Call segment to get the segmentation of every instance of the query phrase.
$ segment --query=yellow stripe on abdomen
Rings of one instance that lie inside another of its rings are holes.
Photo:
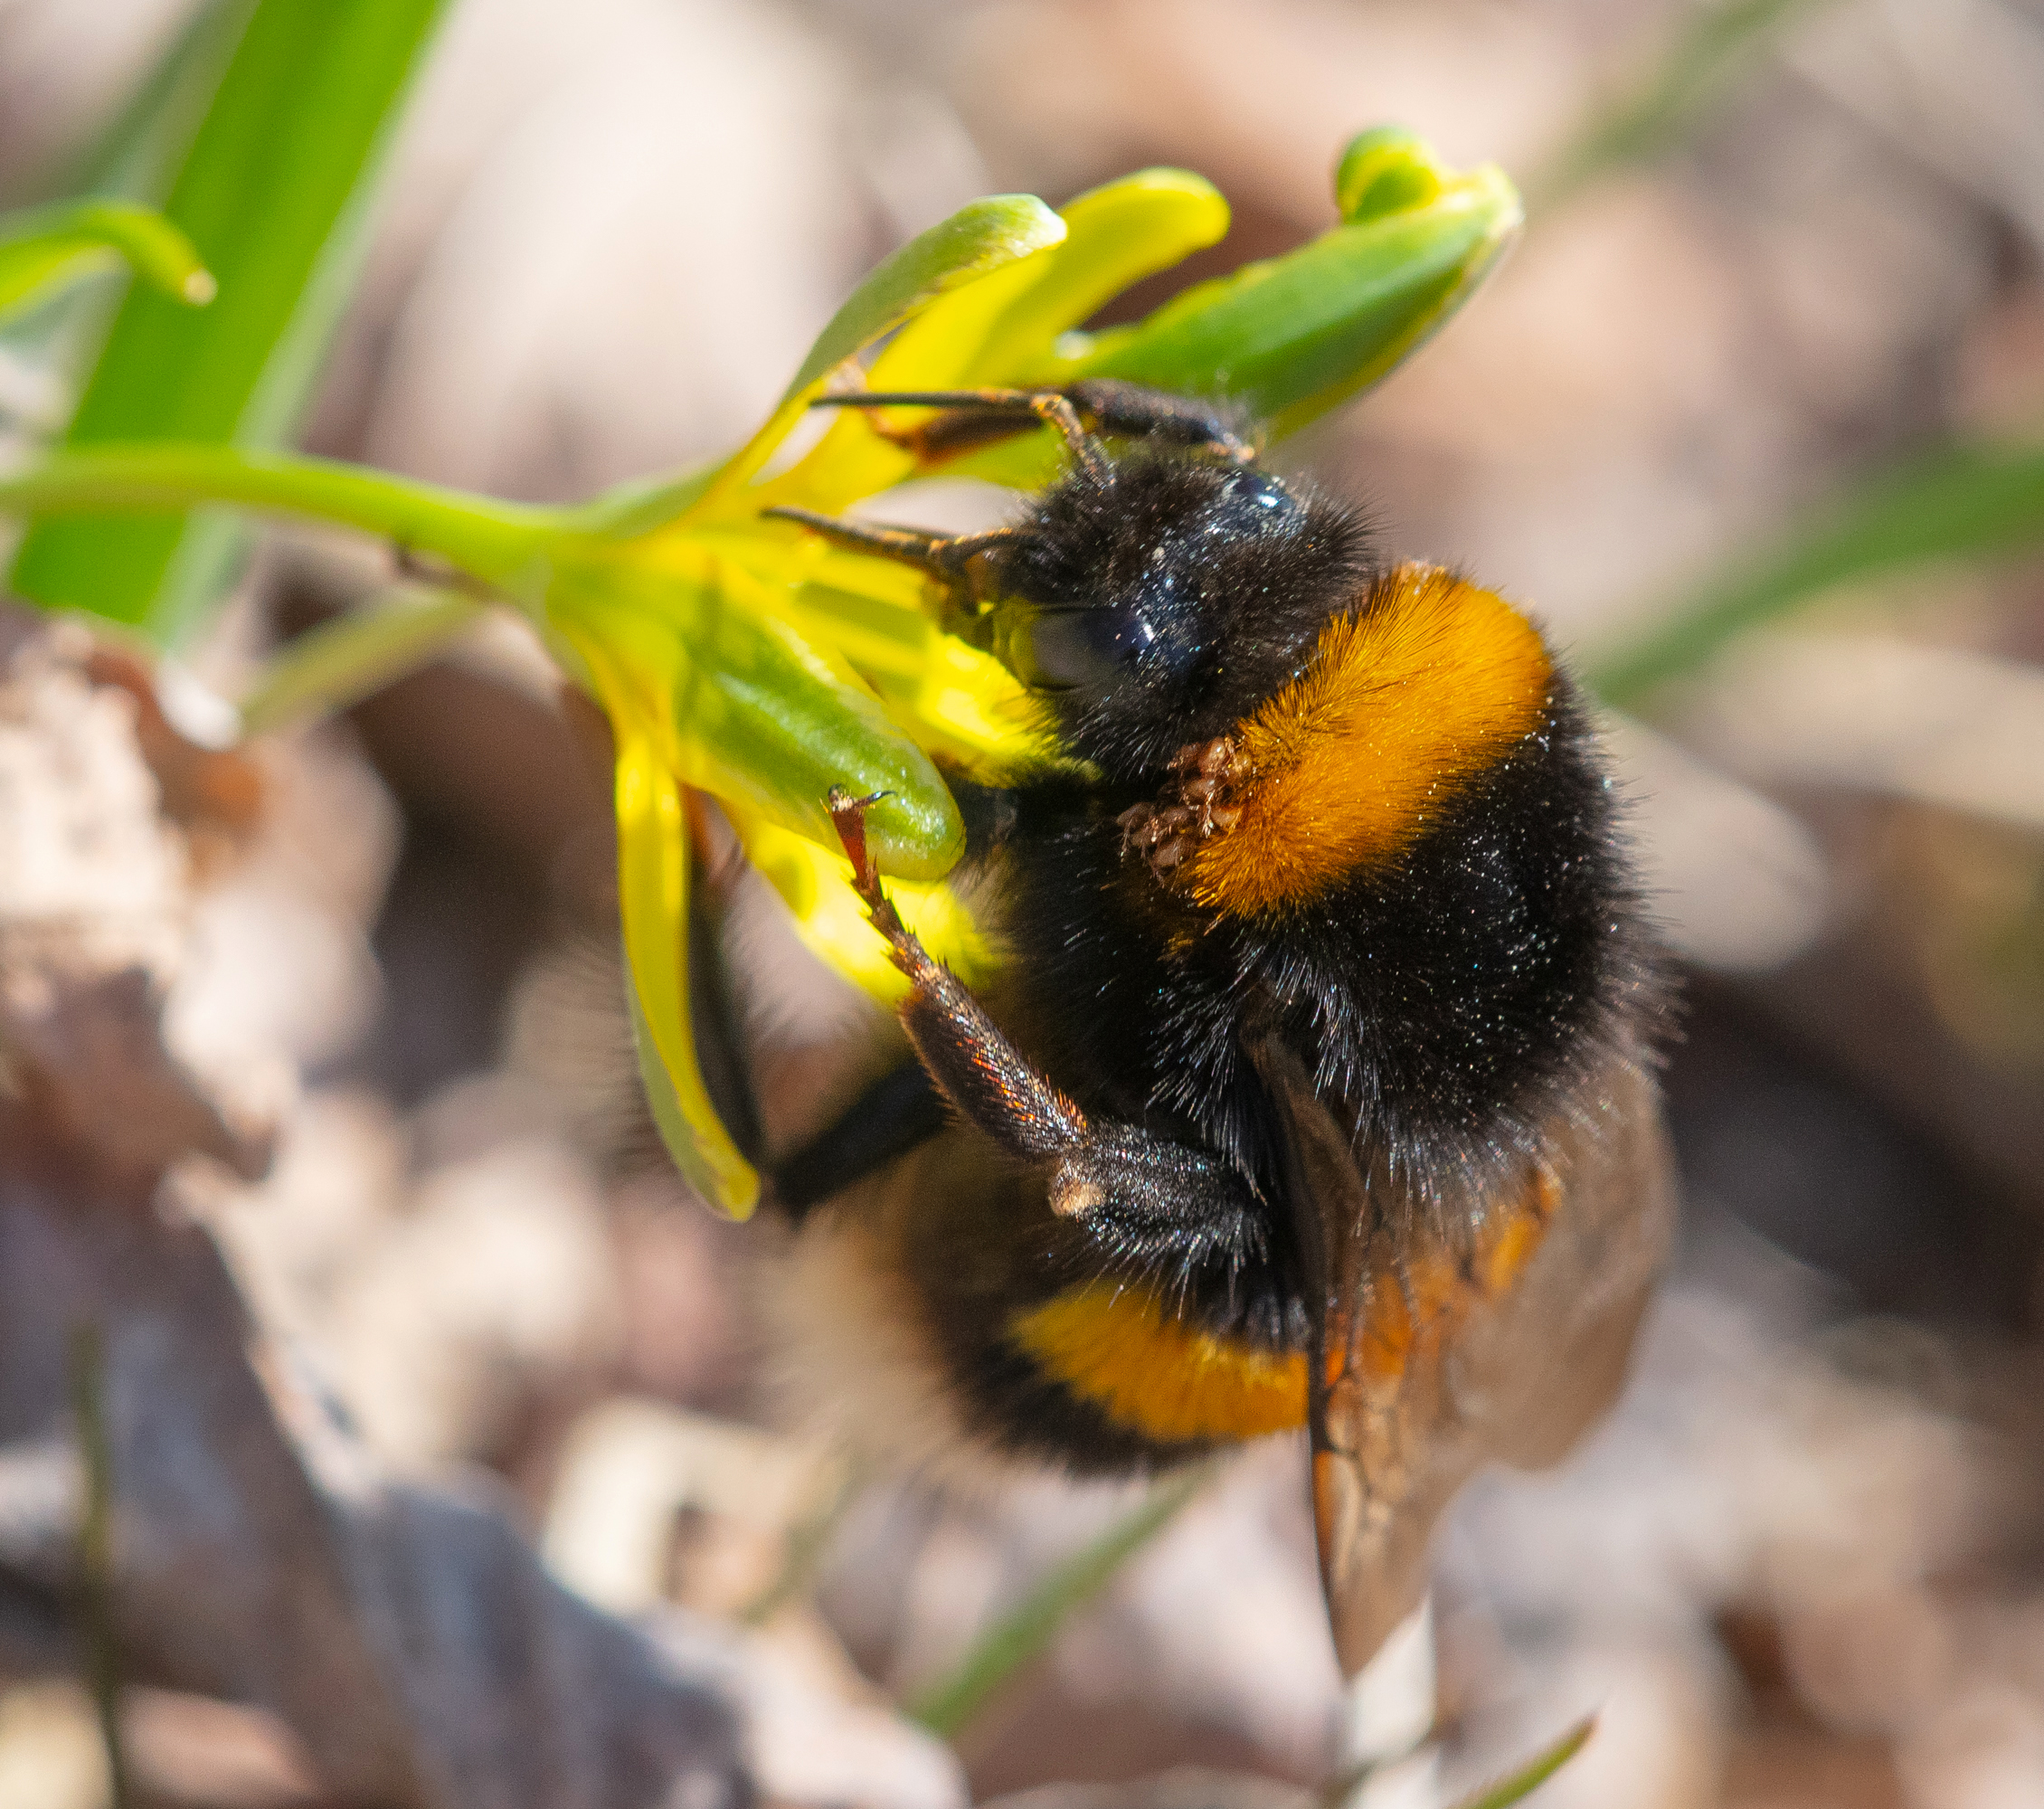
[[[1142,1289],[1094,1283],[1066,1293],[1017,1318],[1009,1334],[1046,1372],[1117,1422],[1161,1443],[1249,1438],[1303,1425],[1307,1414],[1306,1360],[1302,1354],[1267,1351],[1216,1336],[1169,1314],[1157,1296]]]
[[[1366,608],[1329,624],[1304,673],[1263,706],[1237,732],[1238,753],[1248,771],[1234,827],[1199,845],[1180,881],[1199,904],[1234,914],[1308,904],[1357,872],[1390,862],[1423,833],[1463,787],[1539,724],[1552,687],[1552,665],[1536,629],[1506,601],[1438,568],[1405,564],[1378,580]]]
[[[1161,1444],[1248,1439],[1298,1427],[1307,1419],[1307,1360],[1303,1353],[1268,1350],[1216,1335],[1170,1312],[1159,1295],[1140,1286],[1096,1282],[1076,1287],[1014,1319],[1008,1335],[1048,1375],[1121,1425]],[[1379,1224],[1371,1274],[1351,1309],[1364,1315],[1352,1342],[1339,1313],[1329,1338],[1330,1379],[1352,1369],[1373,1388],[1398,1388],[1417,1350],[1457,1335],[1471,1312],[1509,1293],[1540,1245],[1561,1202],[1560,1182],[1543,1166],[1532,1170],[1519,1190],[1490,1211],[1469,1248],[1459,1257],[1429,1235],[1399,1255],[1397,1234]]]

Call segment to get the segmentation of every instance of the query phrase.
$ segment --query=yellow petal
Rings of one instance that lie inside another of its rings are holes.
[[[686,964],[688,853],[679,785],[649,741],[612,713],[619,739],[616,792],[623,932],[630,974],[640,1071],[650,1107],[672,1160],[701,1196],[735,1219],[749,1217],[760,1193],[757,1175],[732,1141],[709,1099],[697,1065],[688,1008]]]
[[[1225,235],[1230,217],[1225,201],[1210,183],[1184,170],[1151,169],[1120,179],[1075,198],[1062,210],[1066,237],[931,302],[907,322],[867,374],[873,390],[925,390],[1027,384],[1056,365],[1056,340],[1138,280],[1174,265]],[[787,503],[831,511],[904,480],[916,469],[914,459],[849,416],[835,424],[812,451],[762,492],[762,503]]]
[[[890,961],[885,942],[867,920],[864,907],[850,886],[847,860],[760,817],[726,809],[749,857],[787,904],[800,936],[814,953],[884,1003],[897,1003],[906,993],[906,981]],[[904,921],[929,951],[970,987],[990,976],[999,965],[999,952],[945,882],[889,881],[887,892]]]

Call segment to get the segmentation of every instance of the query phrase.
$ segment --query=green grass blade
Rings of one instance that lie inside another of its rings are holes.
[[[220,281],[220,300],[197,317],[136,288],[117,316],[71,428],[72,446],[156,438],[277,446],[294,430],[356,268],[374,175],[403,94],[444,0],[264,0],[250,21],[166,199],[166,214],[189,235]],[[140,628],[164,645],[186,637],[222,592],[236,543],[218,524],[96,519],[43,526],[30,533],[14,564],[14,588],[44,605],[80,608]]]
[[[0,318],[50,298],[71,282],[124,263],[161,293],[185,306],[204,306],[213,298],[217,284],[183,232],[148,208],[124,202],[92,200],[0,216]]]
[[[1573,137],[1526,184],[1528,213],[1551,209],[1609,168],[1657,156],[1677,143],[1726,86],[1774,35],[1820,0],[1727,0],[1695,17],[1644,85],[1607,108],[1594,111]]]
[[[1590,684],[1607,702],[1629,709],[1655,687],[1697,668],[1737,634],[1765,623],[1831,587],[1939,560],[1970,561],[2013,554],[2044,545],[2044,447],[1956,445],[1939,450],[1903,467],[1863,481],[1768,554],[1742,559],[1685,602],[1664,613],[1662,628],[1591,668]]]
[[[1093,1599],[1126,1562],[1151,1540],[1215,1477],[1216,1466],[1204,1463],[1159,1485],[1098,1539],[1060,1565],[1007,1615],[983,1634],[951,1674],[918,1696],[906,1709],[909,1716],[942,1738],[953,1739],[997,1690],[1045,1651],[1072,1615]]]
[[[107,1765],[109,1809],[130,1809],[133,1799],[121,1716],[122,1676],[114,1609],[118,1584],[115,1540],[118,1489],[108,1408],[106,1337],[98,1321],[80,1321],[71,1327],[70,1355],[71,1406],[84,1485],[77,1544],[81,1581],[80,1612],[86,1664]]]
[[[1595,1730],[1596,1718],[1595,1714],[1584,1718],[1552,1744],[1517,1770],[1464,1799],[1455,1809],[1512,1809],[1574,1758],[1586,1745]]]
[[[67,187],[77,192],[119,197],[156,205],[162,202],[183,164],[257,5],[257,0],[212,0],[199,8],[99,142],[90,149]]]

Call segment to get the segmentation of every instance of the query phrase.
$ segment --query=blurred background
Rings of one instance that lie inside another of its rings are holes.
[[[1412,126],[1457,165],[1499,160],[1528,194],[1523,242],[1452,327],[1381,388],[1281,451],[1373,508],[1388,551],[1461,565],[1531,608],[1592,675],[1867,482],[1954,447],[2044,442],[2044,15],[2038,0],[460,0],[432,52],[385,175],[366,270],[324,378],[308,447],[516,498],[563,499],[728,447],[764,412],[843,292],[883,253],[977,194],[1026,189],[1054,202],[1148,163],[1207,175],[1235,210],[1229,240],[1122,304],[1299,243],[1333,223],[1330,157],[1362,125]],[[1629,1809],[2007,1809],[2044,1801],[2044,497],[1963,543],[1826,586],[1649,694],[1613,732],[1688,1003],[1666,1075],[1687,1203],[1680,1248],[1620,1411],[1556,1474],[1481,1479],[1445,1527],[1434,1606],[1446,1788],[1474,1785],[1593,1707],[1601,1732],[1539,1801]],[[384,1459],[421,1474],[472,1462],[505,1478],[558,1574],[612,1608],[743,1613],[783,1573],[790,1543],[817,1545],[814,1598],[772,1622],[837,1700],[871,1710],[863,1784],[781,1778],[789,1801],[932,1802],[952,1788],[892,1748],[878,1703],[913,1697],[1119,1502],[1057,1487],[985,1503],[841,1470],[777,1425],[752,1274],[767,1234],[715,1220],[662,1176],[608,1159],[571,1078],[575,979],[616,933],[608,803],[535,642],[499,624],[345,716],[267,750],[270,807],[257,844],[198,890],[173,1028],[205,1060],[275,1050],[302,1074],[270,1179],[203,1204],[260,1316],[297,1336]],[[1321,1777],[1339,1713],[1292,1450],[1254,1452],[1138,1557],[957,1742],[974,1798],[1208,1766],[1240,1801]],[[0,0],[0,205],[58,194],[193,10],[182,0]],[[194,1805],[326,1802],[279,1730],[165,1696],[134,1717],[135,1765],[154,1800]],[[389,579],[379,556],[308,535],[269,541],[203,670],[220,679]],[[44,1682],[0,1694],[0,1806],[87,1809],[105,1788],[85,1693]],[[62,414],[60,379],[23,346],[0,350],[0,437]],[[1910,518],[1901,488],[1859,520],[1874,538]]]

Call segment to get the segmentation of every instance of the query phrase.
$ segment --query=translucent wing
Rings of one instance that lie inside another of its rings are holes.
[[[1615,1398],[1645,1301],[1668,1245],[1673,1212],[1672,1165],[1655,1084],[1639,1057],[1613,1056],[1556,1118],[1540,1156],[1486,1202],[1473,1232],[1417,1205],[1381,1160],[1357,1156],[1348,1132],[1316,1095],[1295,1056],[1272,1045],[1261,1062],[1287,1120],[1287,1182],[1309,1267],[1310,1299],[1322,1303],[1310,1372],[1312,1490],[1323,1580],[1338,1652],[1346,1672],[1358,1671],[1424,1592],[1426,1552],[1434,1520],[1459,1485],[1487,1460],[1535,1468],[1557,1461]]]

